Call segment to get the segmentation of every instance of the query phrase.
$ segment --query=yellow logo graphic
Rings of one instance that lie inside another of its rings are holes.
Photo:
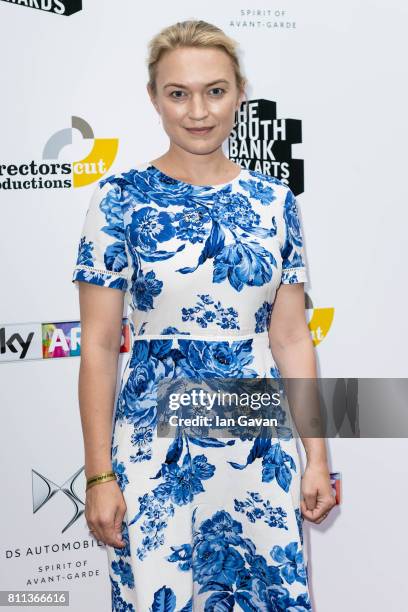
[[[71,121],[71,127],[60,130],[50,137],[44,148],[43,155],[43,159],[58,159],[61,150],[66,146],[72,144],[73,140],[73,129],[77,129],[85,140],[93,140],[93,147],[89,154],[83,159],[72,162],[72,178],[74,187],[82,187],[100,180],[106,173],[112,165],[117,155],[119,142],[118,138],[95,138],[92,128],[88,122],[81,118],[76,116],[72,116]]]
[[[315,308],[313,309],[311,318],[308,324],[310,330],[312,335],[312,339],[315,346],[319,344],[326,336],[330,329],[334,316],[334,308]]]
[[[315,308],[311,299],[308,293],[305,293],[305,308],[309,317],[308,326],[310,330],[314,346],[316,346],[322,342],[330,330],[334,317],[334,308],[330,307],[324,308]]]
[[[93,148],[87,157],[79,161],[73,163],[73,187],[80,187],[88,185],[100,179],[108,170],[112,165],[118,152],[118,139],[95,139]]]

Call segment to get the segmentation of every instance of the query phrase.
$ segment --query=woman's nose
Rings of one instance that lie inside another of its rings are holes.
[[[197,120],[206,119],[208,112],[205,100],[201,97],[195,97],[193,96],[190,102],[189,111],[189,115],[190,119]]]

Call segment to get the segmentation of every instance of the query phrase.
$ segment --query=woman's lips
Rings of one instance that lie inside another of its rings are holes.
[[[208,133],[212,130],[214,126],[211,126],[211,127],[203,129],[191,128],[186,128],[191,134],[204,135]]]

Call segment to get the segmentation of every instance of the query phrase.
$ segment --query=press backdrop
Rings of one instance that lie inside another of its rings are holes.
[[[407,377],[406,259],[407,235],[406,177],[407,109],[406,36],[408,7],[402,0],[329,3],[319,0],[259,4],[230,0],[195,3],[183,0],[170,3],[103,0],[18,2],[0,0],[1,90],[0,102],[1,308],[0,318],[1,462],[0,589],[69,589],[72,612],[111,610],[106,553],[89,535],[82,512],[84,497],[83,452],[77,397],[80,338],[78,291],[71,281],[80,230],[94,185],[100,177],[157,157],[168,149],[168,141],[145,89],[147,41],[161,28],[178,20],[201,18],[216,24],[240,42],[243,70],[248,78],[249,124],[240,115],[238,129],[224,145],[226,153],[237,162],[285,180],[297,195],[304,231],[309,277],[306,311],[318,358],[321,377]],[[328,441],[330,464],[340,503],[320,526],[306,524],[313,604],[315,612],[374,611],[401,612],[408,597],[406,574],[407,440],[383,438]],[[130,346],[126,318],[120,364],[123,369]]]

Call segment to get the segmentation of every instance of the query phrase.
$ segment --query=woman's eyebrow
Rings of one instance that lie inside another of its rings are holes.
[[[224,79],[218,79],[216,80],[206,84],[205,86],[207,87],[208,86],[214,85],[214,84],[223,82],[228,84],[229,82],[228,80]],[[166,83],[168,84],[164,85],[163,89],[167,87],[173,86],[176,87],[187,88],[187,86],[179,83]]]

